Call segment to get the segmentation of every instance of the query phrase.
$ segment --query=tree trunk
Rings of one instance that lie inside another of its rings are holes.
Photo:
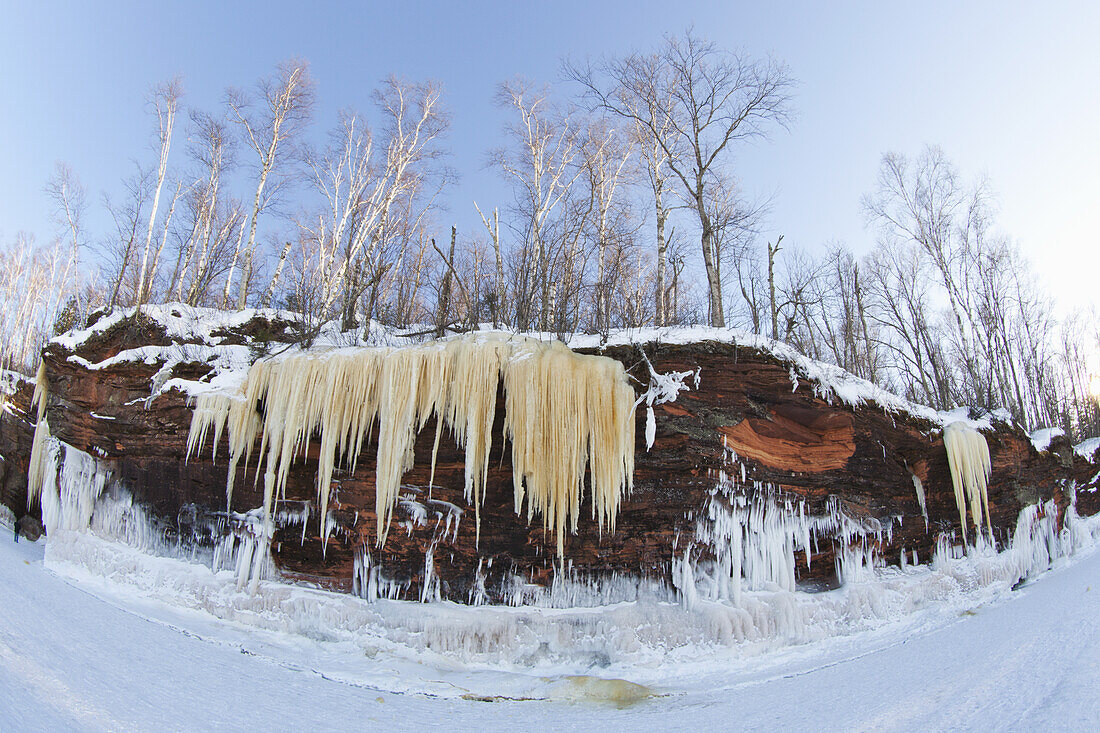
[[[499,210],[494,207],[494,227],[492,237],[494,248],[496,272],[496,304],[493,315],[495,328],[500,327],[500,314],[504,313],[505,303],[505,286],[503,262],[500,241]]]
[[[438,339],[444,335],[449,316],[452,286],[452,272],[454,264],[454,259],[457,227],[452,226],[451,238],[446,267],[441,288],[438,309],[436,335]]]
[[[536,235],[536,259],[538,270],[538,277],[541,295],[538,330],[544,332],[548,330],[549,317],[551,305],[550,287],[548,267],[548,263],[541,238],[541,236]]]
[[[150,214],[142,264],[138,281],[137,304],[139,309],[143,302],[146,288],[146,276],[149,265],[149,255],[161,191],[166,174],[167,160],[170,148],[174,116],[174,109],[169,109],[166,125],[162,134],[162,142],[159,162],[157,182]]]
[[[776,292],[774,274],[774,267],[775,257],[779,250],[779,245],[782,240],[781,235],[774,246],[770,243],[767,244],[768,254],[768,274],[769,296],[771,325],[772,331],[770,336],[774,339],[778,339],[778,311],[776,303]]]
[[[122,282],[129,263],[130,256],[133,249],[136,233],[136,224],[137,220],[135,216],[133,227],[125,249],[123,255],[119,272],[114,284],[112,294],[107,307],[112,310],[118,301],[118,297]]]
[[[662,186],[659,182],[654,186],[655,200],[657,249],[656,282],[655,325],[659,327],[666,325],[667,319],[666,277],[667,245],[665,235],[665,227],[667,212],[663,207],[662,196]]]
[[[696,206],[702,230],[701,241],[704,262],[708,285],[708,300],[709,320],[712,327],[725,328],[724,311],[721,290],[721,284],[715,255],[713,226],[704,208],[701,196],[697,201]]]
[[[276,269],[265,295],[261,303],[261,307],[269,307],[272,302],[275,291],[282,272],[284,268],[291,246],[291,241],[288,240],[285,244],[280,256]]]

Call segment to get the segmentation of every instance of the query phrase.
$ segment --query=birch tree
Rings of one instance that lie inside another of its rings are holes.
[[[795,342],[796,347],[814,358],[834,363],[855,374],[871,381],[882,379],[877,344],[877,331],[872,331],[865,306],[868,296],[863,268],[850,251],[839,245],[833,244],[820,263],[820,275],[810,285],[813,292],[808,300],[810,311],[803,323],[804,335]]]
[[[499,208],[493,208],[492,219],[482,212],[475,201],[474,206],[480,216],[491,242],[494,253],[495,274],[493,291],[488,297],[488,302],[493,320],[494,329],[500,326],[502,314],[507,310],[508,303],[506,281],[505,282],[500,226]]]
[[[935,338],[948,352],[944,365],[947,390],[945,402],[992,407],[995,392],[1006,400],[1001,405],[1020,412],[1022,402],[1010,386],[1009,367],[998,330],[1006,326],[999,317],[989,317],[1002,293],[1007,262],[1002,246],[990,233],[991,215],[986,184],[965,185],[954,167],[939,148],[929,146],[914,159],[892,152],[882,157],[876,190],[862,200],[867,220],[877,231],[881,247],[911,247],[927,269],[944,306],[941,319],[929,325],[939,330]]]
[[[651,125],[633,124],[636,138],[653,198],[656,246],[655,307],[655,324],[659,327],[670,323],[670,311],[668,297],[670,288],[667,275],[668,263],[668,241],[666,235],[666,226],[671,208],[666,204],[665,195],[669,185],[669,178],[667,146],[661,144],[660,139],[668,136],[671,130],[671,119],[657,119],[655,109],[646,109]]]
[[[496,98],[498,105],[513,112],[516,117],[505,126],[510,145],[490,151],[489,160],[515,185],[517,210],[524,221],[531,249],[533,271],[529,280],[534,285],[523,294],[517,293],[517,327],[525,329],[531,326],[532,297],[537,303],[535,327],[545,331],[550,325],[552,289],[548,240],[549,218],[569,193],[571,188],[583,171],[576,163],[579,153],[580,131],[569,113],[553,107],[547,89],[537,89],[527,80],[518,78],[501,83]]]
[[[597,332],[605,332],[610,325],[611,297],[612,284],[607,274],[612,270],[611,254],[612,222],[613,208],[618,203],[616,196],[626,184],[624,172],[633,153],[632,141],[621,136],[603,120],[596,120],[590,126],[581,150],[584,169],[592,204],[592,216],[596,254],[596,279],[594,285],[594,327]]]
[[[886,350],[899,381],[896,386],[910,399],[941,409],[954,407],[948,361],[942,342],[934,329],[936,318],[932,307],[933,299],[932,278],[927,265],[912,245],[895,243],[890,245],[880,244],[869,256],[866,262],[870,297],[867,314],[872,324],[884,333],[882,345]]]
[[[43,291],[46,298],[45,311],[53,317],[79,283],[78,268],[84,237],[82,222],[87,207],[85,190],[79,179],[67,164],[58,162],[45,190],[54,207],[53,218],[60,231],[48,258],[50,262],[49,287]]]
[[[666,225],[672,208],[666,200],[666,194],[670,193],[668,161],[672,143],[673,119],[666,113],[673,105],[672,91],[674,87],[667,78],[667,70],[657,54],[637,54],[622,62],[609,62],[606,66],[615,68],[615,73],[611,74],[616,85],[609,93],[614,98],[616,111],[621,115],[621,111],[629,112],[627,120],[650,187],[654,211],[656,267],[654,305],[656,326],[666,325],[669,317],[668,298],[671,289],[668,281],[668,239],[666,235]],[[566,64],[566,74],[584,85],[591,97],[596,84],[592,70]]]
[[[323,211],[300,225],[307,239],[319,250],[315,262],[322,269],[324,284],[314,302],[325,314],[340,299],[340,316],[344,330],[356,327],[356,307],[364,293],[371,291],[368,320],[381,279],[394,263],[384,262],[383,249],[396,232],[415,231],[434,203],[434,195],[422,196],[432,172],[429,164],[443,154],[438,142],[449,126],[449,119],[443,104],[441,88],[435,82],[414,83],[392,76],[375,92],[375,101],[384,118],[382,143],[378,146],[367,124],[355,113],[345,113],[326,153],[308,158],[315,186],[326,204]],[[406,253],[402,248],[396,258],[401,261]],[[408,238],[397,238],[407,244]]]
[[[64,231],[64,238],[67,242],[68,257],[72,267],[76,266],[83,237],[82,220],[87,207],[85,189],[70,167],[66,163],[58,162],[52,175],[46,186],[46,193],[55,207],[54,218]]]
[[[240,218],[234,215],[219,217],[219,207],[224,208],[222,193],[223,177],[233,161],[233,146],[225,121],[203,112],[197,111],[191,114],[192,128],[190,153],[199,170],[198,176],[200,181],[190,198],[191,217],[187,235],[184,239],[178,256],[174,282],[175,299],[194,305],[210,285],[210,271],[225,233],[225,220]]]
[[[150,209],[143,254],[137,284],[136,303],[139,308],[147,299],[151,286],[153,273],[156,269],[161,248],[152,252],[153,256],[150,260],[154,234],[162,189],[167,173],[168,160],[176,118],[183,94],[182,81],[177,77],[154,88],[150,101],[157,119],[158,131],[157,135],[159,155],[152,202]],[[177,188],[176,195],[173,199],[167,218],[169,222],[181,189]],[[165,240],[167,235],[167,222],[165,228]]]
[[[47,247],[37,247],[32,236],[21,231],[13,244],[0,248],[0,328],[0,369],[12,369],[29,375],[33,374],[46,340],[51,336],[58,312],[73,291],[76,275],[69,243],[60,238]]]
[[[258,86],[258,111],[253,109],[253,99],[242,90],[230,89],[227,93],[227,103],[232,121],[242,129],[245,146],[254,153],[257,167],[256,188],[247,227],[240,230],[225,286],[223,302],[228,305],[235,271],[239,265],[241,270],[235,306],[240,310],[246,306],[256,261],[256,236],[259,217],[277,191],[280,181],[270,180],[285,169],[292,152],[288,149],[310,121],[314,99],[314,85],[307,62],[293,59],[280,64],[275,76],[261,80]]]
[[[756,61],[743,54],[725,51],[689,30],[683,38],[668,36],[655,55],[634,54],[602,63],[596,73],[589,69],[571,71],[571,76],[581,83],[593,105],[623,117],[647,131],[648,137],[661,146],[681,198],[698,218],[701,247],[708,288],[708,316],[712,326],[725,326],[725,318],[715,225],[707,204],[716,175],[728,167],[737,143],[766,135],[771,126],[788,122],[789,89],[793,83],[785,66],[772,60]]]
[[[151,195],[151,172],[135,164],[135,172],[123,180],[125,195],[121,200],[115,200],[104,194],[103,205],[111,217],[114,225],[114,232],[109,234],[102,248],[108,262],[107,267],[108,286],[110,291],[107,307],[112,309],[117,305],[136,302],[136,276],[131,276],[133,287],[128,297],[124,289],[131,266],[140,246],[140,241],[143,211]]]
[[[378,150],[382,160],[375,163],[369,195],[364,202],[358,226],[363,232],[346,252],[347,267],[343,270],[343,323],[347,330],[356,326],[356,304],[362,305],[368,323],[384,287],[384,280],[407,261],[413,232],[420,230],[434,209],[437,197],[451,179],[451,173],[440,164],[446,153],[441,141],[450,127],[450,115],[443,101],[443,88],[435,81],[415,82],[391,75],[373,92],[373,99],[381,116],[384,146]]]

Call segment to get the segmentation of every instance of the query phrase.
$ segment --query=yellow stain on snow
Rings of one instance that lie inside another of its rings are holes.
[[[572,702],[592,702],[609,704],[619,708],[626,708],[653,697],[657,694],[649,687],[621,679],[609,679],[583,675],[564,677],[551,691],[550,699]]]

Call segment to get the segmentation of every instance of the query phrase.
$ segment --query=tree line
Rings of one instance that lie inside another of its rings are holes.
[[[500,82],[494,100],[507,119],[499,144],[485,158],[512,192],[509,200],[470,202],[483,226],[462,233],[449,223],[441,199],[458,174],[446,164],[450,116],[440,84],[391,76],[374,89],[369,112],[344,111],[321,145],[310,140],[316,93],[308,62],[291,59],[247,89],[229,88],[218,110],[190,109],[178,77],[150,90],[151,153],[123,182],[121,195],[102,199],[112,230],[94,235],[82,226],[88,198],[74,172],[60,163],[46,188],[62,234],[45,247],[23,233],[1,250],[0,367],[30,371],[48,334],[78,322],[92,310],[173,301],[220,308],[281,307],[301,313],[304,342],[334,322],[351,339],[363,336],[372,321],[444,334],[487,323],[520,331],[606,333],[613,328],[691,324],[730,325],[791,343],[801,350],[933,407],[1005,408],[1023,426],[1058,425],[1077,437],[1100,433],[1097,378],[1089,365],[1100,347],[1100,330],[1092,313],[1059,320],[1015,243],[999,233],[987,184],[966,182],[940,149],[930,146],[914,156],[884,154],[875,187],[860,203],[876,245],[862,257],[839,243],[811,250],[760,238],[767,207],[744,196],[733,157],[746,140],[767,137],[790,123],[793,79],[783,63],[728,51],[689,31],[650,50],[588,63],[562,62],[562,94],[521,77]]]

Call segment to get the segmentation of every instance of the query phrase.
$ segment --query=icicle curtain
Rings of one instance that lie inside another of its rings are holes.
[[[257,362],[251,368],[239,395],[208,394],[197,397],[188,440],[188,456],[200,449],[212,427],[215,449],[225,426],[229,428],[230,463],[226,497],[231,499],[234,472],[243,455],[246,466],[257,436],[260,440],[257,476],[263,468],[265,517],[269,517],[273,501],[283,496],[292,457],[303,452],[315,431],[321,437],[316,486],[323,522],[327,512],[332,474],[338,461],[353,471],[361,449],[377,427],[376,496],[378,544],[384,543],[403,474],[413,466],[415,438],[432,416],[438,421],[431,470],[444,426],[465,450],[465,497],[474,507],[479,532],[498,388],[503,378],[505,398],[504,434],[511,443],[515,510],[521,514],[525,500],[528,521],[541,515],[545,530],[554,532],[559,557],[563,555],[565,529],[576,532],[586,468],[589,474],[593,519],[613,532],[622,495],[632,488],[634,437],[634,392],[620,363],[607,357],[578,355],[559,342],[548,343],[504,334],[472,334],[413,347],[339,350]]]

